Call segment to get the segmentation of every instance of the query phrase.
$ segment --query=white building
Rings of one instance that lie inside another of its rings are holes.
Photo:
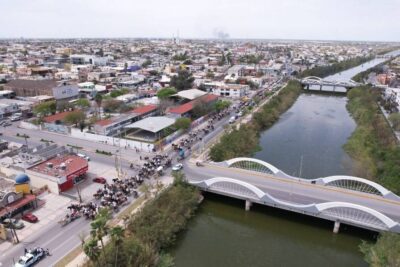
[[[207,90],[207,91],[219,96],[224,97],[236,98],[240,98],[247,95],[250,89],[249,85],[235,84],[226,84],[222,82],[210,82],[208,83],[204,83],[204,85]]]

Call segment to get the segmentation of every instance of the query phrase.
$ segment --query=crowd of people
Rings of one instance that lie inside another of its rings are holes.
[[[209,118],[206,125],[200,129],[192,130],[188,133],[186,138],[182,138],[177,144],[173,143],[171,144],[174,150],[175,151],[179,151],[186,148],[186,149],[190,150],[192,145],[196,142],[198,141],[202,141],[202,140],[206,135],[215,130],[215,126],[214,125],[216,121],[220,121],[231,113],[231,109],[226,109],[222,111],[221,111],[216,114],[215,114]]]

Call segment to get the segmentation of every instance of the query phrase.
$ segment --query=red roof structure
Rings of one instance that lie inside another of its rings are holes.
[[[131,113],[134,113],[139,115],[143,115],[156,110],[158,107],[155,105],[150,105],[152,104],[148,105],[147,105],[136,108],[131,111]]]
[[[169,113],[180,114],[184,114],[192,110],[194,105],[196,102],[197,101],[204,101],[205,103],[209,103],[219,98],[217,97],[219,96],[212,94],[207,94],[197,99],[176,107],[169,109]]]
[[[75,111],[65,111],[67,112],[63,112],[59,113],[49,116],[43,118],[46,123],[53,123],[57,121],[61,121],[69,114]]]
[[[36,200],[36,196],[34,195],[25,195],[25,196],[12,203],[8,205],[7,204],[7,208],[1,208],[0,211],[0,217],[4,216],[6,214],[10,211],[10,212],[22,207]]]
[[[68,180],[70,176],[78,176],[84,173],[88,170],[88,164],[87,160],[76,155],[71,155],[67,154],[52,158],[28,169],[32,171],[44,174],[55,177],[64,177]]]

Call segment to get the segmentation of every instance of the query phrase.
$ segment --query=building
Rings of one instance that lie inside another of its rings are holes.
[[[0,220],[5,218],[11,216],[21,213],[25,210],[37,207],[36,199],[35,195],[31,194],[30,179],[25,173],[20,173],[15,178],[15,182],[8,181],[8,180],[0,177]]]
[[[192,117],[192,111],[196,104],[202,104],[211,105],[217,101],[218,100],[218,96],[213,94],[206,94],[196,99],[181,105],[171,108],[167,111],[167,115],[170,117],[174,118],[187,117]]]
[[[154,117],[148,117],[126,126],[125,128],[130,130],[130,133],[125,136],[130,139],[147,142],[149,143],[153,143],[160,139],[164,137],[168,134],[165,130],[175,124],[175,118],[170,118],[163,116],[156,116]]]
[[[205,83],[203,84],[207,91],[219,96],[224,97],[235,98],[239,98],[243,97],[247,95],[250,89],[250,85],[234,84],[226,84],[222,82],[208,82],[210,83]]]
[[[17,80],[12,80],[3,86],[5,90],[14,91],[16,95],[17,96],[21,96],[25,97],[27,96],[48,95],[52,95],[52,89],[58,85],[58,82],[54,80],[31,80],[15,79]]]
[[[65,83],[63,85],[56,87],[52,88],[52,94],[56,100],[56,101],[61,102],[67,102],[74,99],[77,99],[79,95],[79,87],[75,85],[69,85]]]
[[[140,120],[147,117],[157,114],[158,108],[156,105],[148,105],[139,107],[119,116],[108,119],[97,121],[94,126],[94,133],[98,134],[110,136],[115,135],[122,132],[124,127],[132,123]]]
[[[108,57],[100,57],[93,55],[79,55],[75,54],[70,56],[70,60],[71,64],[78,65],[91,64],[89,65],[103,66],[107,65],[108,61]]]
[[[62,192],[71,189],[77,183],[84,179],[86,174],[88,170],[88,162],[87,160],[76,155],[66,154],[58,155],[52,158],[42,162],[27,169],[26,172],[31,178],[33,183],[34,181],[36,187],[40,187],[47,185],[50,189],[52,191],[56,193]]]

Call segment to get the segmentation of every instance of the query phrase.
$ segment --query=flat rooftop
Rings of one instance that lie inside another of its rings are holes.
[[[29,170],[40,173],[55,177],[61,177],[70,175],[82,170],[83,169],[88,168],[88,161],[76,155],[71,155],[67,154],[65,155],[57,156],[41,163],[30,168]],[[63,165],[65,167],[63,170]]]
[[[173,125],[175,123],[175,119],[163,116],[156,116],[154,117],[149,117],[128,125],[124,128],[135,128],[143,130],[154,133],[156,133],[168,127]]]

